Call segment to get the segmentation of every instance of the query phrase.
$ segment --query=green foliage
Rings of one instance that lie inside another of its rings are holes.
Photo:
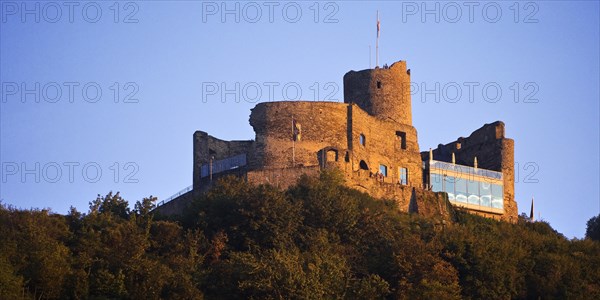
[[[24,285],[22,276],[17,275],[12,265],[6,256],[5,252],[0,252],[0,298],[5,299],[19,299],[23,298],[22,289]]]
[[[152,212],[156,198],[149,197],[135,203],[133,211],[119,195],[110,193],[91,202],[89,211],[84,214],[73,208],[64,217],[45,210],[20,210],[0,205],[0,299],[341,299],[600,299],[600,245],[595,238],[600,215],[589,220],[586,240],[568,240],[545,222],[530,223],[521,218],[516,225],[500,222],[457,211],[452,222],[445,223],[399,212],[394,202],[373,199],[368,195],[342,186],[343,178],[337,172],[323,172],[319,178],[303,177],[285,192],[268,185],[254,186],[234,177],[220,180],[211,191],[195,200],[181,219],[158,219]]]
[[[261,248],[284,247],[293,245],[293,237],[296,233],[301,222],[300,205],[291,201],[285,194],[271,186],[265,185],[256,186],[250,185],[239,179],[233,177],[221,181],[210,191],[195,203],[195,209],[191,209],[187,224],[194,223],[193,228],[199,228],[205,232],[207,236],[212,237],[218,233],[223,232],[228,238],[228,246],[238,250],[246,250],[254,248]]]
[[[600,241],[600,213],[599,215],[591,218],[587,221],[586,236],[588,238],[595,241]]]

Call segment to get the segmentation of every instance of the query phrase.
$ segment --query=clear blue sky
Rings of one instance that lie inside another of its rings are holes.
[[[0,197],[4,203],[23,208],[48,208],[64,214],[71,205],[85,212],[96,195],[118,190],[131,203],[151,194],[163,199],[192,184],[192,133],[199,129],[224,139],[251,139],[255,137],[247,119],[255,101],[294,99],[310,100],[321,99],[343,101],[342,77],[347,71],[369,68],[369,45],[375,64],[375,16],[378,9],[381,21],[380,64],[406,59],[418,90],[413,91],[413,118],[422,151],[467,135],[487,122],[505,121],[507,136],[515,140],[515,158],[518,170],[515,187],[520,212],[528,212],[532,196],[543,219],[568,237],[583,237],[587,220],[600,212],[599,180],[599,1],[491,2],[376,2],[269,2],[226,2],[174,1],[114,2],[81,2],[1,1],[0,40],[0,71],[3,97],[0,106],[2,180]]]

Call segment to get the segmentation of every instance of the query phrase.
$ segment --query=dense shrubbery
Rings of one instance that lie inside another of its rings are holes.
[[[42,210],[18,210],[0,206],[0,299],[34,298],[61,299],[200,299],[246,298],[301,299],[343,298],[352,299],[566,299],[600,299],[600,243],[590,240],[568,240],[544,222],[508,224],[457,212],[453,224],[398,212],[392,202],[373,199],[365,194],[343,187],[336,173],[323,173],[320,178],[303,178],[286,192],[267,186],[253,186],[232,178],[222,181],[206,195],[196,200],[184,217],[167,220],[152,215],[153,199],[144,199],[131,209],[118,194],[101,197],[90,203],[89,213],[82,214],[73,209],[65,217]]]

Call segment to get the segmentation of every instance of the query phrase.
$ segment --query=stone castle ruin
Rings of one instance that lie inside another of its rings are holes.
[[[316,175],[324,168],[337,168],[345,175],[345,185],[370,194],[375,197],[395,200],[400,210],[425,214],[447,214],[446,204],[461,207],[473,213],[496,219],[514,222],[517,218],[517,205],[514,199],[514,140],[504,137],[504,123],[499,121],[485,125],[467,137],[423,152],[419,148],[417,130],[412,124],[410,73],[405,61],[399,61],[388,67],[347,72],[344,77],[344,103],[305,101],[287,101],[259,103],[251,111],[249,122],[256,134],[255,139],[246,141],[224,141],[200,131],[195,132],[193,138],[193,186],[179,196],[158,206],[159,212],[167,214],[182,212],[193,196],[206,191],[217,178],[232,174],[240,176],[253,183],[267,183],[283,188],[295,183],[302,174]]]

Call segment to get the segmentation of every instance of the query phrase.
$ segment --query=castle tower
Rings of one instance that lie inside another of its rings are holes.
[[[396,121],[396,122],[412,126],[411,98],[410,91],[410,70],[407,70],[406,61],[398,61],[389,67],[361,70],[363,71],[351,71],[345,74],[344,79],[344,99],[345,103],[355,103],[364,110],[370,114],[378,118]]]

